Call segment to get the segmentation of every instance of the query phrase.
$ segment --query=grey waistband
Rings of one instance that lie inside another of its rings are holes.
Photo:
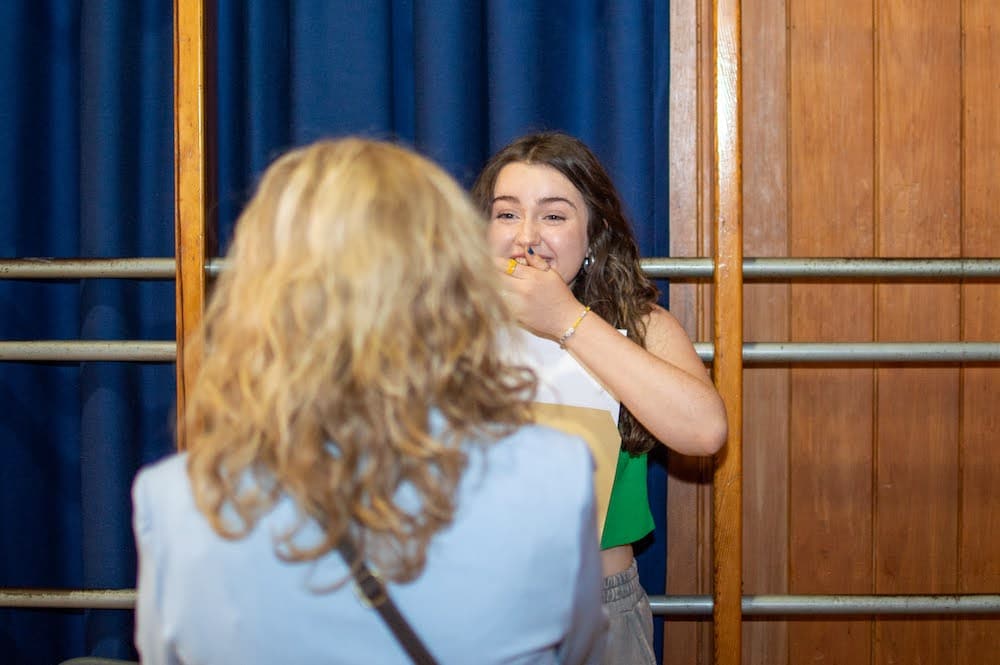
[[[621,600],[631,598],[638,593],[644,593],[639,581],[636,562],[633,560],[629,568],[621,572],[605,577],[603,583],[603,603],[607,604]]]

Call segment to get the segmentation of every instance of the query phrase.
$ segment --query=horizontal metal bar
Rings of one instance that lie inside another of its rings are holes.
[[[741,604],[743,614],[749,616],[801,615],[845,615],[1000,614],[1000,594],[966,594],[962,595],[744,595]],[[136,591],[131,589],[69,590],[45,589],[0,589],[0,607],[130,609],[135,605]],[[708,595],[654,595],[649,597],[653,614],[664,616],[711,616],[713,608],[713,598]]]
[[[951,259],[931,258],[908,259],[894,258],[744,258],[743,275],[746,280],[834,279],[958,280],[963,279],[1000,280],[1000,258]],[[713,259],[705,258],[662,258],[641,259],[642,267],[648,276],[655,279],[673,279],[684,278],[707,279],[714,275]]]
[[[45,589],[0,589],[0,607],[45,608],[58,608],[133,609],[136,602],[136,589],[67,590]]]
[[[25,258],[0,260],[0,279],[73,279],[96,278],[149,279],[175,279],[175,258],[131,258],[85,259]]]
[[[939,343],[746,343],[743,347],[744,364],[781,363],[850,363],[854,362],[909,363],[945,363],[1000,362],[1000,342],[943,342]],[[0,341],[0,361],[53,362],[98,361],[171,362],[175,361],[176,345],[174,341],[100,341],[61,340],[57,341]],[[714,358],[714,346],[707,342],[697,342],[694,346],[703,362],[710,363]]]
[[[1000,258],[984,258],[943,259],[939,258],[812,258],[761,257],[744,259],[743,275],[746,280],[827,279],[918,279],[923,280],[1000,279]],[[175,275],[175,259],[169,258],[68,259],[42,258],[0,259],[0,279],[73,279],[96,278],[151,279],[173,279]],[[712,258],[696,257],[653,257],[640,260],[644,270],[653,279],[710,279],[715,272]],[[216,276],[225,268],[226,258],[218,257],[206,260],[206,274]]]
[[[964,595],[744,595],[741,602],[742,614],[749,616],[799,615],[914,615],[935,614],[962,615],[1000,614],[1000,594],[968,594]],[[649,597],[653,614],[665,616],[711,616],[714,602],[712,597],[707,595],[654,595]]]
[[[77,340],[61,341],[0,341],[0,361],[53,362],[115,361],[158,362],[174,362],[176,354],[176,343],[172,341],[85,341]]]
[[[936,280],[943,279],[1000,279],[1000,259],[952,259],[930,258],[909,259],[895,258],[752,258],[744,261],[744,275],[749,279],[774,278],[778,279],[807,278],[821,279],[830,277],[841,278],[922,279]]]
[[[206,274],[210,277],[218,277],[225,267],[227,263],[227,258],[222,257],[208,259],[206,262]]]
[[[911,343],[891,342],[821,343],[756,343],[743,344],[743,360],[746,365],[769,363],[851,363],[862,362],[899,363],[964,363],[981,362],[992,363],[1000,361],[1000,342],[915,342]],[[714,359],[714,348],[711,343],[699,342],[694,345],[700,358],[707,363]]]
[[[714,264],[711,258],[657,257],[641,259],[641,265],[646,275],[652,279],[674,279],[681,278],[710,279],[714,273]],[[744,267],[749,259],[744,258]]]

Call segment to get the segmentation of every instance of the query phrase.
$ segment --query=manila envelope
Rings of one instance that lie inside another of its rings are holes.
[[[512,335],[507,346],[512,361],[530,367],[538,377],[538,389],[532,408],[537,422],[579,436],[587,442],[595,462],[594,483],[599,538],[603,531],[616,470],[621,441],[617,426],[620,409],[619,401],[570,353],[551,340],[539,337],[519,328]]]
[[[536,422],[578,436],[586,441],[592,454],[595,464],[593,480],[594,486],[598,533],[598,540],[602,534],[607,514],[612,486],[615,476],[621,443],[619,431],[610,413],[604,408],[591,408],[548,403],[534,402],[531,407]]]

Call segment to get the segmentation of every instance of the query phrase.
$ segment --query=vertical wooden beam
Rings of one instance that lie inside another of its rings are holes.
[[[742,5],[741,21],[743,110],[742,114],[744,254],[748,256],[788,256],[788,83],[787,14],[788,0],[760,0]],[[742,477],[743,525],[754,525],[744,530],[742,542],[743,594],[788,594],[789,484],[790,371],[787,366],[745,367],[743,384]],[[785,341],[790,339],[790,283],[747,283],[744,288],[744,338],[755,341]],[[784,665],[790,662],[787,651],[788,624],[776,617],[743,623],[742,644],[744,665]]]
[[[176,330],[177,360],[176,364],[177,420],[178,426],[183,418],[185,399],[194,377],[189,374],[193,366],[184,364],[185,341],[200,323],[205,299],[205,261],[211,247],[209,228],[209,211],[214,199],[213,192],[214,179],[210,172],[209,140],[214,98],[210,93],[214,90],[207,39],[212,36],[210,14],[206,15],[202,0],[174,0],[175,233],[176,273]],[[178,448],[183,449],[187,444],[181,437],[182,428],[178,427]]]
[[[669,160],[670,256],[691,257],[711,255],[713,240],[708,232],[712,216],[709,168],[711,162],[710,45],[710,0],[670,0]],[[706,594],[711,592],[711,477],[714,467],[712,460],[671,453],[668,460],[667,503],[667,594]],[[711,662],[711,622],[675,617],[663,623],[664,665],[683,665]],[[711,339],[711,313],[707,304],[711,302],[711,284],[671,280],[669,287],[669,308],[693,340]]]
[[[742,207],[741,57],[741,25],[740,0],[713,0],[713,71],[714,135],[713,195],[715,217],[715,290],[714,313],[715,341],[714,378],[727,407],[729,427],[729,441],[718,457],[714,477],[713,516],[714,594],[714,648],[716,665],[740,664],[741,660],[742,532],[742,380],[743,300]]]
[[[1000,145],[1000,87],[1000,41],[995,0],[964,0],[961,12],[963,43],[961,78],[962,92],[962,255],[966,257],[1000,257],[1000,225],[997,220],[996,203],[1000,189],[996,168]],[[1000,474],[1000,397],[1000,365],[970,364],[961,368],[960,461],[959,560],[959,593],[982,593],[1000,589],[1000,503],[997,499],[996,484]],[[1000,327],[1000,284],[969,281],[961,285],[962,341],[996,341]],[[1000,617],[962,621],[958,629],[958,644],[952,663],[972,663],[1000,653]]]

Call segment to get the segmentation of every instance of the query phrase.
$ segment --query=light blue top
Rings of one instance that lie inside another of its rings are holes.
[[[593,464],[585,444],[578,439],[541,426],[530,426],[485,449],[469,446],[469,467],[460,485],[454,523],[431,540],[426,568],[414,582],[388,587],[400,610],[442,665],[505,663],[598,663],[603,650],[607,620],[601,606],[602,575],[596,534],[592,482]],[[139,473],[133,486],[134,526],[139,552],[136,640],[144,664],[285,665],[408,663],[407,657],[377,613],[360,602],[351,583],[329,592],[321,588],[349,573],[336,552],[317,562],[292,564],[275,557],[272,536],[295,519],[291,501],[283,499],[244,540],[229,541],[217,535],[194,505],[183,455],[175,455]]]

